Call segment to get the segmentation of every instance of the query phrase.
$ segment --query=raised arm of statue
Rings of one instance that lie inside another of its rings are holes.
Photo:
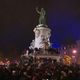
[[[38,14],[42,14],[41,13],[38,9],[38,7],[36,7],[36,11]]]

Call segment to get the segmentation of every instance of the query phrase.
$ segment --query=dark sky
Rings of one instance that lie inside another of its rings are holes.
[[[35,8],[37,7],[41,8],[42,7],[46,10],[47,16],[47,23],[48,25],[52,30],[51,42],[56,44],[60,44],[60,45],[64,43],[69,40],[73,41],[78,40],[80,39],[80,0],[4,0],[0,1],[0,51],[2,51],[6,53],[9,52],[10,54],[10,52],[18,50],[21,51],[25,48],[27,48],[32,40],[33,38],[34,40],[34,35],[33,31],[34,27],[38,24],[38,17],[39,17],[37,13],[36,12]]]

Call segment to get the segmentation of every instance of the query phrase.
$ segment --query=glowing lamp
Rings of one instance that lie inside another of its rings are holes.
[[[75,49],[71,52],[74,54],[78,53],[77,52],[77,50]]]

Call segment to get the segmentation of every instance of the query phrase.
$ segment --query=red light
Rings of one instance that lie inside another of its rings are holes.
[[[72,52],[72,53],[76,54],[77,52],[78,51],[74,49]]]

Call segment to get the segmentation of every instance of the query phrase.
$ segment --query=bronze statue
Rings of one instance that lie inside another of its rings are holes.
[[[38,8],[36,8],[37,13],[40,15],[39,18],[39,24],[45,24],[46,21],[45,16],[46,12],[45,12],[44,8],[41,8],[41,11],[38,10]]]

